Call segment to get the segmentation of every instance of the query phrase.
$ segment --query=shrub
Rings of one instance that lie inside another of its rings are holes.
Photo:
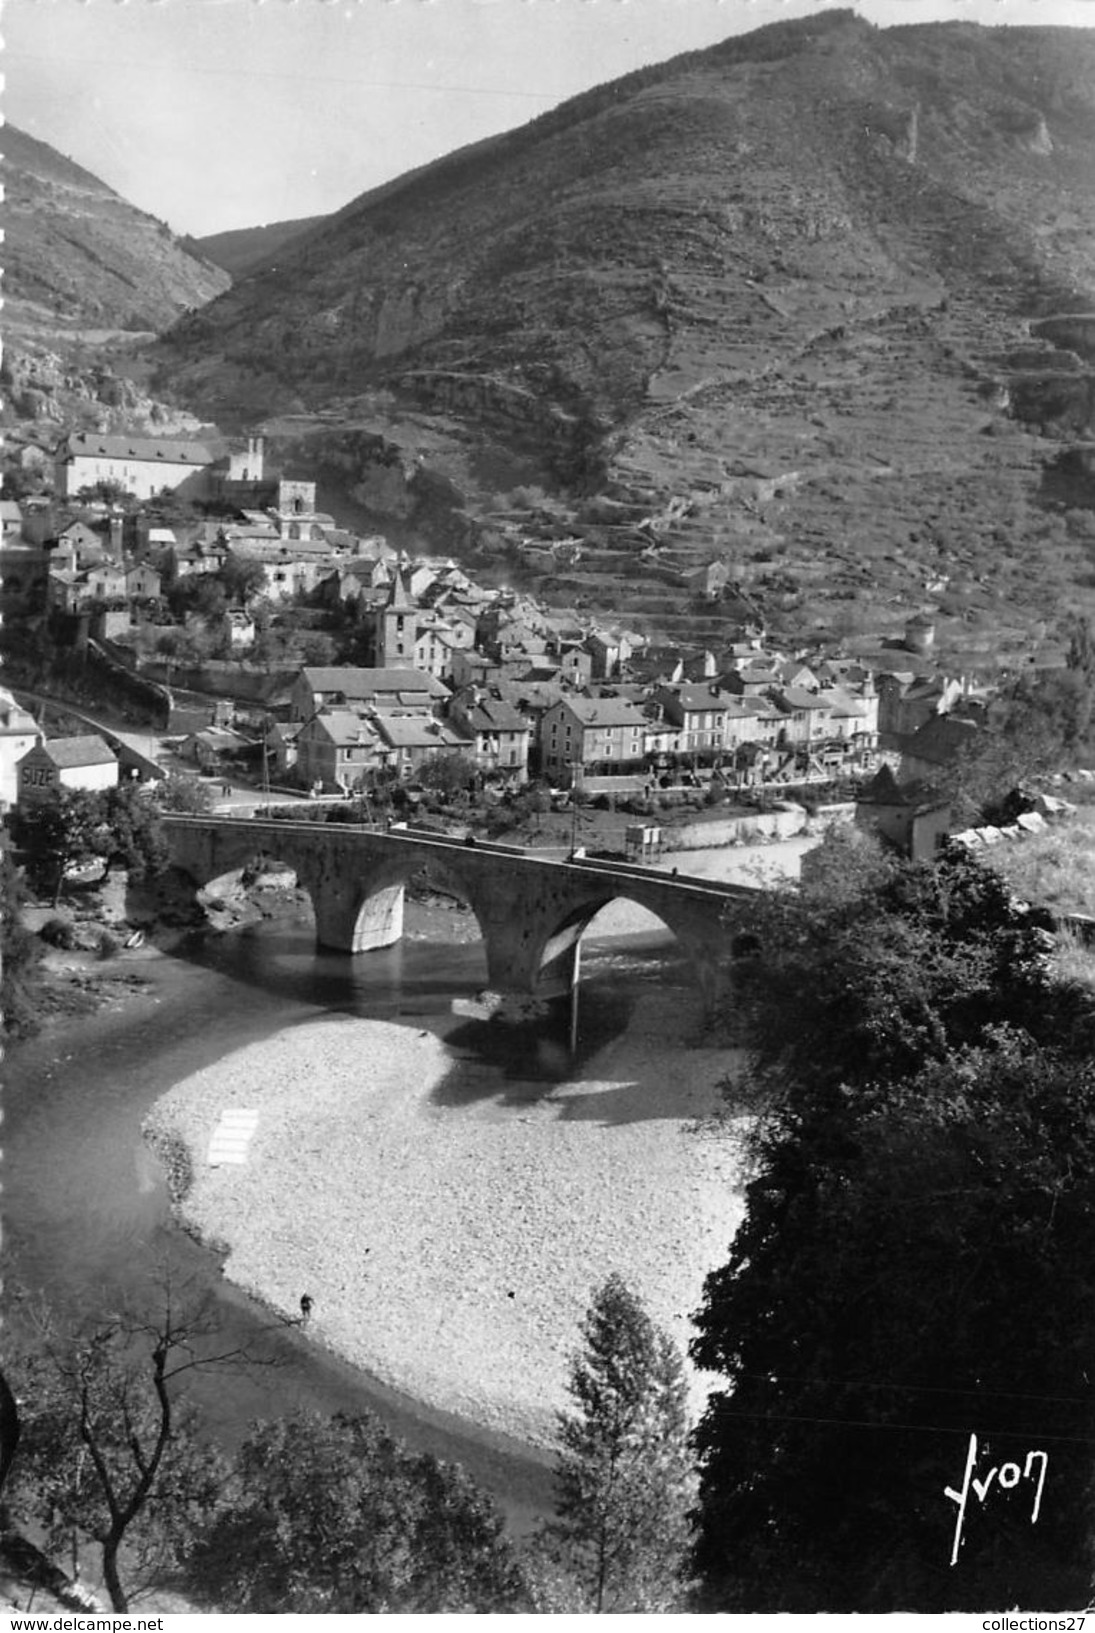
[[[59,916],[55,916],[45,921],[39,931],[39,938],[49,946],[63,950],[72,950],[76,944],[75,928],[71,922]]]
[[[164,1171],[166,1188],[171,1202],[176,1205],[181,1204],[189,1194],[193,1183],[193,1162],[189,1146],[176,1130],[159,1128],[147,1122],[143,1129],[144,1137],[158,1159]]]

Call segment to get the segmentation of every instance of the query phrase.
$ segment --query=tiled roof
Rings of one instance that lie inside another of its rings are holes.
[[[370,699],[379,693],[428,695],[432,697],[447,697],[449,692],[442,683],[424,672],[409,668],[376,668],[345,666],[346,667],[304,668],[301,673],[311,691],[339,693],[348,698]]]
[[[679,699],[682,709],[691,712],[707,711],[724,708],[730,700],[718,687],[712,688],[712,684],[686,683],[666,689]]]
[[[495,699],[483,699],[478,704],[465,706],[463,713],[470,727],[476,731],[522,731],[530,729],[528,719],[509,703]]]
[[[585,726],[595,728],[620,726],[629,727],[643,727],[646,723],[645,717],[635,705],[626,699],[614,698],[598,698],[568,697],[562,700],[565,707]]]
[[[81,432],[69,434],[65,445],[68,455],[75,456],[132,459],[153,463],[174,464],[190,463],[197,468],[212,463],[215,457],[207,445],[199,442],[168,439],[151,439]]]
[[[342,747],[359,744],[374,745],[378,739],[371,723],[362,716],[351,711],[333,709],[320,712],[305,730],[308,737],[324,736],[336,746]]]
[[[828,708],[832,706],[822,698],[815,694],[798,687],[787,686],[780,689],[776,698],[786,707],[796,710],[815,710]]]
[[[116,754],[101,737],[94,734],[48,740],[30,753],[45,752],[57,769],[67,769],[99,764],[116,763]]]

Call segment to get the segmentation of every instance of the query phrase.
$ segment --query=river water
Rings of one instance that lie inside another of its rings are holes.
[[[222,1278],[216,1255],[195,1243],[173,1224],[160,1168],[139,1134],[143,1117],[165,1089],[231,1052],[332,1012],[394,1021],[434,1032],[487,1059],[511,1096],[580,1067],[582,1058],[625,1029],[645,984],[635,978],[636,960],[653,962],[660,985],[673,989],[682,1016],[696,1008],[695,985],[662,926],[623,903],[608,908],[585,939],[578,1060],[567,1058],[565,1015],[526,1029],[471,1024],[453,1010],[486,986],[485,958],[471,914],[407,904],[407,937],[394,947],[353,959],[316,951],[310,913],[268,921],[226,935],[194,935],[171,955],[126,955],[126,965],[147,975],[148,993],[93,1016],[61,1025],[7,1053],[4,1092],[4,1283],[6,1315],[18,1328],[43,1301],[62,1323],[97,1318],[121,1302],[154,1303],[165,1267],[214,1304],[221,1347],[247,1346],[276,1364],[193,1376],[192,1392],[210,1434],[230,1446],[251,1422],[308,1407],[322,1412],[370,1410],[409,1445],[459,1462],[495,1495],[514,1530],[522,1531],[551,1509],[551,1462],[545,1454],[423,1407],[316,1348],[295,1328],[279,1323]],[[748,882],[795,873],[807,839],[760,849],[688,854],[681,871]]]
[[[524,1530],[551,1506],[551,1472],[546,1455],[426,1409],[313,1347],[296,1328],[279,1323],[221,1278],[217,1258],[173,1226],[159,1166],[139,1135],[142,1118],[164,1089],[230,1052],[332,1011],[393,1020],[448,1036],[459,1030],[461,1049],[478,1048],[512,1087],[566,1070],[562,1016],[535,1035],[499,1026],[473,1025],[453,1015],[453,1002],[470,998],[486,984],[482,943],[466,939],[470,915],[407,908],[411,936],[393,948],[352,959],[316,951],[307,914],[219,936],[195,936],[171,956],[150,955],[142,965],[150,992],[10,1050],[6,1063],[4,1139],[5,1292],[9,1319],[26,1315],[42,1299],[65,1321],[98,1316],[121,1301],[153,1302],[164,1264],[214,1301],[222,1347],[248,1345],[277,1364],[194,1376],[192,1393],[211,1435],[230,1445],[250,1422],[307,1407],[329,1412],[370,1409],[410,1445],[459,1461],[495,1495],[514,1530]],[[627,960],[618,959],[619,942],[595,943],[583,966],[582,1054],[626,1028],[636,984],[621,971],[637,957],[664,960],[664,976],[690,1002],[688,974],[658,933],[627,939]]]

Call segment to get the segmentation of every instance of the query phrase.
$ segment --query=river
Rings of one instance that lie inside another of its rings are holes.
[[[405,1023],[447,1037],[459,1030],[461,1050],[479,1049],[514,1092],[570,1070],[562,1017],[532,1033],[488,1025],[470,1026],[452,1008],[486,986],[485,957],[470,913],[408,903],[406,939],[391,948],[352,959],[316,950],[308,911],[222,935],[194,934],[170,956],[152,952],[125,961],[148,976],[149,993],[10,1049],[6,1060],[4,1139],[5,1294],[9,1319],[44,1300],[62,1322],[96,1317],[122,1300],[148,1304],[165,1264],[214,1303],[223,1345],[253,1347],[278,1364],[193,1377],[193,1393],[209,1433],[230,1446],[252,1421],[310,1407],[325,1413],[369,1409],[409,1445],[459,1462],[496,1497],[514,1531],[524,1531],[551,1508],[551,1460],[537,1450],[430,1410],[318,1350],[293,1327],[278,1323],[223,1279],[216,1257],[173,1224],[160,1168],[139,1133],[143,1117],[165,1089],[232,1051],[333,1011]],[[657,960],[660,982],[677,989],[682,1012],[697,1004],[694,982],[658,922],[627,903],[606,908],[584,956],[579,1058],[625,1030],[642,984],[634,981],[634,959]],[[754,881],[758,857],[768,877],[797,872],[801,853],[812,841],[799,839],[782,846],[688,854],[681,871]]]
[[[460,1028],[462,1050],[478,1044],[511,1086],[568,1068],[561,1034],[530,1055],[511,1028],[469,1025],[453,1014],[453,1001],[470,997],[486,984],[482,942],[466,938],[474,925],[470,915],[408,905],[409,937],[396,947],[354,959],[315,951],[309,914],[226,934],[193,936],[172,956],[153,953],[133,965],[148,976],[149,992],[80,1022],[69,1022],[8,1052],[4,1101],[6,1300],[11,1318],[43,1299],[64,1322],[97,1316],[123,1300],[148,1302],[164,1264],[214,1301],[223,1344],[253,1346],[278,1364],[194,1377],[193,1392],[210,1434],[230,1445],[252,1420],[307,1407],[327,1412],[371,1409],[408,1444],[460,1462],[497,1497],[513,1529],[523,1531],[551,1506],[550,1466],[545,1454],[428,1410],[314,1348],[296,1329],[275,1321],[221,1278],[217,1259],[173,1225],[158,1164],[139,1135],[142,1117],[165,1088],[236,1049],[332,1011],[398,1021],[445,1036]],[[619,938],[593,949],[584,967],[582,1053],[627,1027],[633,984],[619,972]],[[628,957],[667,957],[664,974],[687,991],[688,976],[658,935],[627,939]]]

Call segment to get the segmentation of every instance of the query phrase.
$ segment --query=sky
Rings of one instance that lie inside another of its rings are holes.
[[[331,212],[375,185],[475,140],[515,127],[580,91],[640,67],[772,22],[832,8],[828,0],[2,0],[4,115],[12,123],[53,146],[179,233],[205,234]],[[1095,26],[1095,0],[859,0],[854,9],[877,25],[961,18],[978,23]]]

